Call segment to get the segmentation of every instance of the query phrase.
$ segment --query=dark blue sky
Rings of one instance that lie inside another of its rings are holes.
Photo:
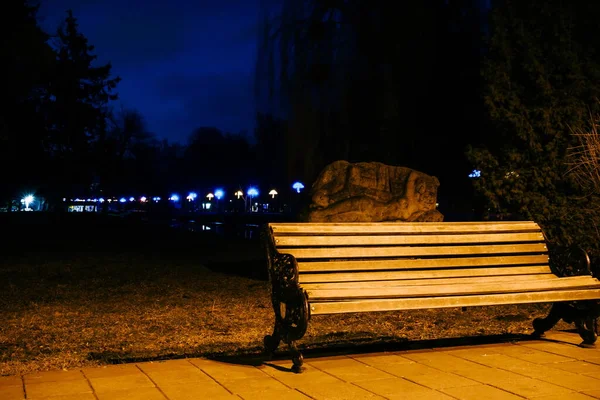
[[[246,130],[251,134],[254,127],[254,103],[253,78],[256,56],[259,13],[259,0],[40,0],[41,6],[38,16],[45,30],[53,33],[66,15],[66,9],[72,9],[79,23],[80,30],[94,47],[99,63],[112,62],[114,75],[123,78],[118,87],[119,99],[114,106],[137,109],[144,117],[149,130],[158,137],[185,143],[192,130],[201,126],[214,126],[224,131],[235,133]]]

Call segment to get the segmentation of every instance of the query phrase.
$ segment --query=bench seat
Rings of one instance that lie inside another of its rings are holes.
[[[265,236],[276,321],[276,334],[285,329],[285,308],[292,309],[300,303],[306,308],[306,320],[315,315],[357,312],[369,312],[434,308],[500,305],[509,304],[579,302],[596,310],[600,293],[600,281],[591,275],[587,255],[572,265],[554,267],[551,262],[546,240],[539,225],[532,221],[503,222],[381,223],[271,223],[266,226]],[[301,328],[289,337],[305,334]],[[571,271],[571,276],[564,276],[559,271]]]

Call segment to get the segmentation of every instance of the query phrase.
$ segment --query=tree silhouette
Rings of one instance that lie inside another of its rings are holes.
[[[54,61],[54,52],[47,43],[48,35],[41,30],[36,18],[38,7],[29,5],[29,1],[21,0],[10,1],[11,7],[3,6],[3,22],[0,27],[2,39],[0,51],[3,55],[2,95],[4,104],[0,109],[0,188],[0,203],[5,203],[16,196],[22,195],[24,191],[31,190],[46,180],[45,170],[39,167],[47,162],[45,148],[48,131],[48,106],[50,99],[48,95]]]
[[[482,145],[474,147],[469,154],[474,166],[481,170],[481,178],[475,179],[475,186],[488,200],[492,210],[534,220],[541,224],[551,239],[557,243],[581,245],[597,255],[600,244],[600,235],[597,229],[600,224],[600,197],[587,195],[573,180],[573,176],[568,174],[568,149],[577,143],[572,131],[587,131],[590,126],[589,111],[597,112],[598,104],[595,99],[600,98],[600,54],[597,47],[600,31],[597,24],[585,21],[596,21],[600,16],[600,5],[569,3],[557,0],[534,0],[526,2],[507,0],[493,12],[490,47],[483,73],[486,82],[485,101],[492,131],[481,139]]]
[[[482,49],[483,11],[475,0],[457,2],[435,1],[405,1],[400,8],[395,2],[357,0],[343,1],[286,0],[279,16],[263,16],[256,72],[256,95],[260,112],[287,120],[285,157],[288,180],[297,177],[310,182],[325,164],[341,158],[351,161],[376,161],[418,169],[428,173],[443,176],[442,184],[451,187],[460,179],[463,187],[467,185],[468,164],[464,152],[466,145],[479,127],[480,121],[478,117],[479,61]]]
[[[50,128],[48,143],[53,160],[53,174],[55,178],[51,183],[53,189],[59,197],[72,192],[75,187],[81,192],[91,181],[94,171],[92,148],[94,142],[100,139],[106,133],[106,120],[109,101],[116,100],[117,95],[113,92],[120,78],[110,78],[111,67],[110,63],[100,66],[95,66],[96,55],[90,54],[94,49],[83,34],[79,32],[77,21],[70,9],[63,24],[59,27],[54,45],[57,53],[55,69],[50,94],[52,101],[49,124]]]

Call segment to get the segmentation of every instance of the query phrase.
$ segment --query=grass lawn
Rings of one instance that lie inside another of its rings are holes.
[[[201,356],[261,354],[263,336],[271,332],[273,320],[266,270],[259,241],[240,238],[225,239],[211,234],[181,231],[120,221],[105,221],[94,216],[86,216],[82,219],[57,223],[32,219],[24,222],[2,221],[2,230],[11,234],[0,245],[0,376],[52,369],[65,369],[119,362]],[[424,340],[480,336],[531,333],[531,319],[547,314],[549,304],[518,306],[476,307],[465,310],[453,309],[318,316],[311,321],[307,335],[299,343],[300,349],[327,349],[376,343],[385,346]],[[558,328],[570,327],[561,323]]]

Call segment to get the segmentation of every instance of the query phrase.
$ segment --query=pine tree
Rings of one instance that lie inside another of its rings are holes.
[[[113,92],[121,78],[110,78],[112,65],[108,63],[100,66],[95,65],[96,56],[92,54],[94,46],[88,44],[88,40],[79,30],[77,21],[70,9],[62,26],[58,28],[56,46],[57,56],[55,73],[51,93],[53,98],[52,121],[52,129],[49,141],[51,153],[55,159],[55,176],[62,178],[54,183],[57,189],[68,191],[68,186],[75,185],[84,187],[90,183],[94,168],[91,164],[94,144],[106,133],[106,125],[109,101],[117,99],[117,95]]]

